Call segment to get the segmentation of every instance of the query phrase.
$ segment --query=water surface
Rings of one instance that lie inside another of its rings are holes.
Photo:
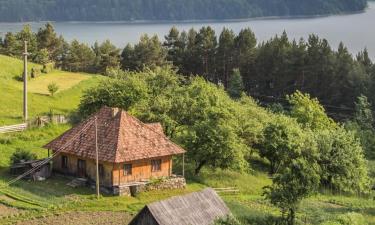
[[[314,18],[278,19],[262,19],[243,21],[226,21],[204,22],[173,22],[159,23],[100,22],[62,22],[54,23],[57,33],[62,35],[68,40],[77,39],[92,45],[96,41],[102,41],[109,39],[119,47],[123,47],[128,43],[134,43],[138,41],[140,36],[145,33],[150,35],[155,34],[162,38],[169,30],[174,25],[180,30],[193,28],[198,29],[203,26],[212,26],[218,35],[224,27],[230,28],[237,33],[244,28],[250,27],[255,33],[259,41],[267,40],[276,34],[281,34],[284,30],[288,33],[289,37],[295,39],[304,38],[313,33],[329,40],[332,47],[336,48],[341,40],[353,54],[367,47],[372,58],[375,59],[375,3],[369,3],[369,8],[363,13]],[[23,23],[0,23],[0,36],[2,36],[7,32],[21,30]],[[33,29],[35,30],[44,25],[44,23],[31,23]]]

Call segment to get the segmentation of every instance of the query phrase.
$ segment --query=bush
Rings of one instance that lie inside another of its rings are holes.
[[[54,67],[54,63],[47,63],[43,65],[43,70],[42,68],[41,72],[47,74],[53,71]]]
[[[35,78],[39,76],[40,76],[41,70],[38,68],[32,68],[31,73],[31,78]]]
[[[345,225],[363,225],[367,224],[364,217],[361,214],[353,212],[351,212],[338,216],[337,222],[338,221],[340,224]]]
[[[14,164],[22,162],[31,160],[35,160],[37,158],[36,154],[30,152],[26,150],[17,148],[15,152],[12,154],[10,158],[11,164]]]
[[[52,97],[53,95],[54,97],[54,95],[58,90],[59,88],[57,84],[55,83],[50,83],[47,88],[48,88],[48,90]]]
[[[219,219],[216,221],[215,220],[215,225],[241,225],[241,224],[237,219],[232,216],[228,216],[227,218],[223,218]]]

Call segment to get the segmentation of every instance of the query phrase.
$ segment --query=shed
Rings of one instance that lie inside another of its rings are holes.
[[[149,204],[144,207],[134,218],[128,225],[203,225],[212,225],[217,219],[226,217],[230,215],[230,211],[223,201],[213,189],[207,188],[202,191],[180,196],[173,197],[169,199]]]
[[[39,180],[43,180],[50,177],[52,173],[52,168],[50,163],[44,163],[43,165],[39,165],[46,159],[40,159],[38,160],[34,160],[24,161],[19,163],[13,164],[10,168],[10,170],[11,174],[15,175],[19,175],[24,173],[32,169],[34,169],[34,171],[29,175],[25,177],[28,179]]]

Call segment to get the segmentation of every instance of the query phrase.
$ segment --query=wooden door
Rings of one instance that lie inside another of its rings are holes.
[[[86,161],[84,160],[78,159],[77,164],[77,176],[80,177],[86,177]]]

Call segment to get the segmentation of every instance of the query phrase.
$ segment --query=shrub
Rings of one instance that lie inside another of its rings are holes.
[[[47,88],[48,88],[48,90],[52,97],[53,95],[54,97],[54,95],[58,90],[59,88],[57,84],[55,83],[50,83]]]
[[[41,72],[39,68],[32,68],[31,72],[31,76],[30,74],[31,78],[35,78],[39,76],[40,76],[40,74]]]
[[[229,217],[218,219],[219,220],[215,221],[215,225],[241,225],[241,224],[237,219],[232,216],[227,216]]]
[[[54,63],[47,63],[43,65],[43,68],[41,72],[46,74],[52,72],[54,68]]]
[[[26,150],[17,148],[15,152],[12,154],[10,158],[11,164],[14,164],[19,163],[24,161],[35,160],[37,158],[36,154],[30,152]]]
[[[351,213],[348,213],[338,216],[338,220],[340,224],[345,225],[363,225],[367,224],[364,217],[361,214],[353,212],[349,212]]]

